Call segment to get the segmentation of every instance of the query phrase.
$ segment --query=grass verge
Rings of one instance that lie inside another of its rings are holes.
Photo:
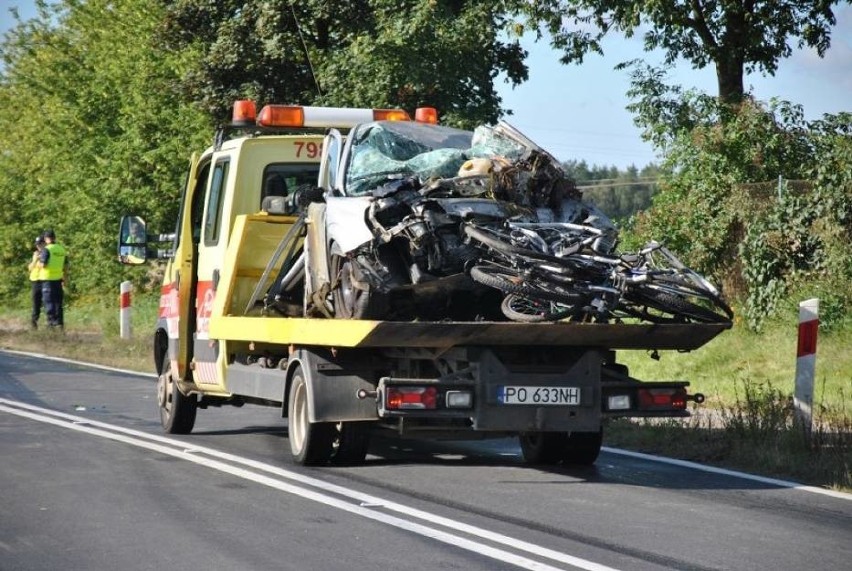
[[[780,479],[786,479],[852,493],[850,470],[852,464],[852,424],[849,417],[832,410],[817,415],[812,429],[808,430],[796,419],[791,396],[768,385],[755,385],[744,383],[741,398],[733,404],[697,412],[689,419],[619,420],[610,422],[604,431],[607,445],[707,464]]]
[[[814,412],[814,429],[808,434],[794,419],[792,397],[795,373],[796,327],[780,322],[769,326],[760,336],[737,326],[698,350],[683,354],[664,354],[659,362],[638,351],[621,354],[633,376],[645,380],[691,380],[690,392],[704,392],[709,400],[689,419],[621,420],[610,422],[605,431],[605,445],[688,460],[845,491],[852,491],[852,399],[848,398],[852,383],[852,320],[820,338],[817,362],[817,382]],[[150,328],[156,319],[158,300],[155,294],[135,295],[131,327],[134,334],[131,340],[120,339],[118,307],[102,300],[77,301],[66,309],[66,331],[29,330],[29,308],[0,308],[0,347],[42,353],[132,370],[152,372]]]

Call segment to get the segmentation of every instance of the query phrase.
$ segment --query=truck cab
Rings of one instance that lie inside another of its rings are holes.
[[[119,261],[126,264],[142,264],[152,257],[166,258],[155,337],[155,365],[162,380],[159,396],[165,429],[178,432],[188,431],[191,415],[172,414],[170,410],[190,401],[185,396],[195,393],[226,398],[232,396],[226,384],[227,342],[210,338],[209,324],[235,222],[241,215],[277,216],[285,225],[294,223],[300,196],[317,185],[324,135],[329,127],[345,130],[351,125],[378,117],[395,116],[408,118],[404,111],[266,105],[258,114],[253,101],[236,101],[231,123],[218,129],[212,145],[204,151],[191,157],[174,234],[149,234],[140,216],[127,216],[122,220],[119,241]],[[133,229],[140,224],[146,236],[158,243],[168,238],[170,248],[153,255],[138,255],[139,245],[133,237]],[[243,270],[257,279],[267,260],[258,249],[256,267]],[[243,299],[247,292],[238,292]]]

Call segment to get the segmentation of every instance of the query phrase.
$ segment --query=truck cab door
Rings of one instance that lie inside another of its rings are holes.
[[[192,334],[193,344],[192,348],[193,374],[196,384],[204,384],[206,390],[214,389],[213,385],[223,386],[222,376],[216,368],[219,354],[219,343],[209,338],[209,323],[229,236],[230,228],[226,206],[226,196],[231,165],[231,155],[215,153],[211,163],[200,229],[200,238],[198,242],[196,272],[197,282],[194,294],[195,313],[196,317]]]
[[[200,159],[197,154],[192,154],[186,185],[181,203],[180,212],[175,233],[174,254],[165,269],[160,308],[160,318],[165,320],[168,338],[170,366],[175,377],[182,380],[189,380],[189,364],[192,358],[192,334],[195,328],[195,299],[198,238],[200,234],[206,183],[210,165],[209,157]]]

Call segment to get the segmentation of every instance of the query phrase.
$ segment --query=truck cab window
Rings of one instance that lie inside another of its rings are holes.
[[[216,163],[212,174],[204,222],[204,241],[205,245],[213,245],[218,244],[224,193],[224,188],[227,182],[227,178],[229,167],[229,160],[223,160]]]
[[[285,197],[288,193],[288,189],[286,181],[280,172],[270,172],[265,179],[261,199],[272,196],[277,197]]]
[[[192,199],[190,215],[193,243],[197,245],[200,241],[204,209],[204,204],[205,190],[210,168],[210,162],[200,167],[196,184],[192,194]]]
[[[298,193],[316,186],[319,168],[316,163],[271,163],[265,168],[262,180],[260,206],[262,207],[263,199],[270,196],[291,197],[287,200],[295,199]]]

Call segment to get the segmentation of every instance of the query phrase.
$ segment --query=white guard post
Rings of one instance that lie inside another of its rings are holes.
[[[131,302],[132,282],[128,281],[125,281],[120,283],[120,337],[123,339],[131,339]]]
[[[795,416],[809,434],[812,428],[812,411],[814,387],[815,365],[819,321],[818,316],[819,300],[815,298],[800,302],[799,309],[798,341],[794,399]]]

